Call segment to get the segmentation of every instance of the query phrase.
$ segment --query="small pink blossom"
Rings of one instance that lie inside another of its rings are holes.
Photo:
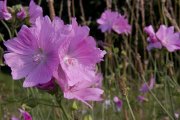
[[[149,45],[147,47],[148,50],[151,50],[153,48],[157,48],[161,49],[163,45],[169,52],[173,52],[177,50],[180,50],[180,33],[178,32],[174,32],[174,28],[173,26],[169,27],[165,26],[166,25],[161,25],[157,32],[155,33],[154,29],[153,29],[152,25],[149,26],[144,28],[144,31],[150,36],[147,39],[147,40],[149,43]]]
[[[99,28],[100,28],[102,32],[111,31],[111,30],[113,26],[114,22],[114,20],[115,22],[118,17],[118,12],[112,12],[111,10],[107,10],[103,12],[101,16],[97,21],[98,24],[100,24]]]
[[[153,89],[153,88],[155,84],[155,80],[154,76],[151,76],[150,80],[148,84],[146,83],[142,84],[141,89],[140,87],[140,92],[145,93],[152,89]]]
[[[102,32],[110,31],[113,30],[119,34],[124,34],[122,33],[129,34],[131,31],[131,25],[128,24],[128,20],[123,16],[117,12],[113,12],[110,10],[106,10],[106,11],[102,13],[101,17],[97,20],[97,23],[100,24],[99,28],[100,28]]]
[[[176,113],[174,114],[176,119],[179,119],[179,113]]]
[[[112,29],[119,34],[124,34],[122,33],[126,34],[126,35],[131,33],[131,25],[128,24],[128,20],[124,17],[126,16],[122,16],[120,13],[118,17],[114,22],[114,24],[112,28]]]
[[[177,50],[180,50],[180,33],[176,32],[174,32],[174,28],[173,26],[169,27],[165,26],[166,25],[161,25],[159,29],[156,34],[158,39],[159,39],[163,46],[166,47],[169,52],[173,52]]]
[[[161,49],[162,47],[161,42],[159,41],[153,28],[152,25],[150,25],[146,27],[145,26],[144,31],[148,34],[149,38],[148,36],[147,40],[149,43],[148,47],[147,45],[147,50],[149,51],[153,48],[157,48]]]
[[[0,19],[10,20],[12,17],[12,15],[8,12],[7,5],[7,0],[0,0]]]
[[[22,109],[19,109],[20,112],[23,118],[23,120],[33,120],[31,115],[26,111]],[[12,118],[11,116],[11,120],[21,120],[21,119],[13,116]]]
[[[146,101],[147,103],[148,99],[146,97],[139,95],[138,98],[137,98],[140,103],[145,102]]]
[[[30,23],[34,25],[37,18],[39,17],[43,17],[43,11],[41,7],[42,6],[37,5],[34,1],[35,0],[31,0],[30,3],[29,7],[29,11]]]
[[[21,120],[18,118],[13,116],[12,118],[11,116],[11,120]]]
[[[116,95],[113,99],[114,103],[115,103],[117,108],[119,109],[117,110],[121,110],[123,103],[122,99],[121,101]]]
[[[32,120],[32,116],[26,111],[21,109],[18,110],[20,111],[22,115],[24,120]]]
[[[22,6],[20,10],[17,14],[17,17],[22,20],[25,18],[26,18],[27,15],[25,10]]]

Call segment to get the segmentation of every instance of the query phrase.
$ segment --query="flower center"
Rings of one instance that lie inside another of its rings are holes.
[[[65,57],[64,58],[64,62],[68,65],[73,65],[78,62],[77,61],[77,60],[73,58],[71,58],[67,56]]]
[[[40,63],[45,57],[44,53],[43,53],[42,49],[39,49],[37,53],[33,55],[33,61],[37,63]]]

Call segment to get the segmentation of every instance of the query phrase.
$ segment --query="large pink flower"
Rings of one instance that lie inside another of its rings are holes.
[[[30,22],[31,24],[35,24],[36,20],[38,17],[42,17],[43,15],[43,11],[41,7],[42,6],[37,5],[34,1],[35,0],[31,0],[30,3],[29,8],[29,12]]]
[[[131,31],[131,25],[128,24],[128,20],[123,16],[117,12],[113,12],[110,10],[106,10],[106,11],[102,13],[101,17],[97,20],[97,23],[100,24],[99,28],[100,28],[102,32],[110,31],[113,30],[119,34],[125,33],[126,34],[130,33]]]
[[[8,12],[7,7],[7,0],[0,0],[0,19],[3,19],[8,20],[12,18],[11,14]]]
[[[25,80],[23,84],[24,87],[30,87],[35,86],[39,84],[43,84],[49,82],[51,79],[54,71],[56,70],[59,63],[58,55],[58,51],[57,48],[58,48],[61,41],[59,38],[59,34],[55,32],[54,26],[49,18],[50,17],[45,16],[47,17],[41,18],[39,17],[36,21],[35,26],[28,28],[27,26],[23,26],[18,34],[15,38],[9,40],[4,43],[7,48],[8,48],[8,52],[4,56],[6,64],[10,67],[11,67],[12,73],[12,77],[17,80],[25,77]]]
[[[90,69],[94,69],[96,64],[97,63],[101,61],[105,53],[105,51],[101,51],[100,49],[96,47],[96,43],[93,37],[89,36],[89,28],[86,26],[82,26],[84,27],[78,26],[78,25],[75,19],[72,20],[72,25],[68,25],[69,30],[69,34],[67,34],[64,41],[61,45],[59,52],[60,63],[68,78],[68,81],[69,85],[72,85],[79,81],[79,79],[75,79],[80,75],[82,79],[88,80],[90,81],[94,75],[95,74],[93,70],[88,70]]]
[[[177,50],[180,50],[180,33],[176,32],[175,34],[174,29],[174,27],[173,26],[169,27],[165,26],[166,25],[161,25],[159,29],[156,34],[158,39],[159,39],[163,46],[166,47],[169,52],[173,52]]]
[[[64,93],[64,97],[70,99],[77,99],[82,101],[86,103],[85,101],[92,100],[97,100],[95,101],[101,100],[100,97],[103,91],[101,89],[97,88],[92,88],[93,85],[100,85],[101,77],[99,74],[96,74],[95,67],[96,64],[101,61],[105,53],[105,51],[103,51],[96,47],[96,45],[95,41],[93,37],[89,36],[89,28],[86,26],[78,26],[78,25],[75,19],[73,19],[71,25],[67,25],[64,29],[64,32],[60,33],[63,35],[61,35],[64,40],[59,49],[59,54],[60,64],[59,69],[57,74],[55,75],[60,86]]]

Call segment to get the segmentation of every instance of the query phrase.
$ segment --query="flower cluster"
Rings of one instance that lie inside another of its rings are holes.
[[[177,50],[180,50],[180,32],[174,32],[174,28],[173,26],[169,27],[165,26],[166,25],[161,25],[159,29],[155,34],[155,32],[152,26],[152,25],[145,27],[144,30],[149,36],[147,39],[147,40],[149,43],[149,45],[147,47],[148,50],[151,50],[153,48],[157,48],[161,49],[163,45],[169,52],[173,52]]]
[[[90,30],[87,26],[79,26],[75,18],[72,19],[72,23],[66,25],[60,18],[56,17],[51,21],[48,16],[35,15],[35,10],[41,10],[40,6],[36,5],[33,1],[31,1],[29,10],[31,19],[29,20],[33,23],[31,27],[27,27],[26,25],[23,25],[16,37],[6,41],[4,44],[7,47],[8,51],[4,56],[6,64],[11,67],[13,79],[17,80],[25,78],[23,85],[23,87],[35,87],[45,89],[43,88],[50,87],[51,90],[55,81],[59,85],[64,94],[64,97],[68,99],[76,99],[81,101],[89,105],[86,101],[97,101],[102,100],[101,96],[103,92],[100,88],[102,78],[101,74],[97,72],[96,68],[96,64],[103,60],[103,56],[107,53],[96,47],[96,43],[94,38],[88,35]],[[33,9],[30,8],[33,6]]]
[[[121,34],[126,33],[124,34],[129,34],[131,31],[131,25],[128,24],[128,20],[124,18],[126,17],[124,16],[123,16],[117,12],[113,12],[110,10],[106,10],[106,11],[102,13],[101,17],[97,20],[97,23],[100,24],[99,28],[100,28],[102,32],[104,32],[114,30],[116,33]]]

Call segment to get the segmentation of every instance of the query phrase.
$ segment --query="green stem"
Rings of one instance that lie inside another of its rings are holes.
[[[62,104],[62,100],[60,104],[61,109],[67,120],[69,120],[69,116],[66,111],[63,105]]]
[[[38,5],[41,5],[42,0],[39,0],[38,3]]]
[[[7,30],[10,38],[12,38],[12,35],[10,29],[6,23],[2,20],[0,20]]]
[[[128,106],[130,110],[131,115],[132,115],[133,120],[137,120],[136,119],[135,117],[132,109],[127,95],[125,95]]]
[[[0,39],[4,42],[5,41],[2,35],[0,33]]]
[[[60,107],[62,111],[65,116],[66,120],[70,120],[70,117],[66,111],[62,103],[62,97],[58,95],[56,95],[56,100]]]
[[[170,84],[168,80],[167,85],[169,96],[170,103],[171,105],[171,109],[172,115],[174,118],[175,120],[174,112],[175,114],[173,104],[173,99],[172,101],[173,97],[171,91]]]

